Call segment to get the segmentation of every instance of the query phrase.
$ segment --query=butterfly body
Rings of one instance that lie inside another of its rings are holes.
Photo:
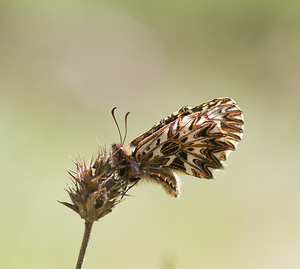
[[[243,117],[241,111],[232,99],[228,98],[216,99],[195,107],[183,107],[176,112],[161,120],[149,130],[135,139],[126,147],[115,144],[112,147],[113,154],[115,159],[120,161],[119,173],[124,176],[131,182],[143,179],[149,179],[162,185],[168,194],[176,198],[180,192],[180,184],[176,173],[181,173],[208,179],[212,178],[212,169],[219,169],[223,167],[222,162],[225,161],[230,152],[235,150],[237,144],[241,139],[243,128]]]

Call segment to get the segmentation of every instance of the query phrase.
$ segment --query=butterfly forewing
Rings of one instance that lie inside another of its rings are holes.
[[[212,178],[212,170],[222,168],[222,161],[226,160],[229,153],[235,149],[237,144],[241,139],[243,128],[243,119],[241,110],[237,107],[232,99],[228,98],[216,99],[193,108],[185,107],[165,118],[160,121],[148,131],[132,141],[129,146],[132,150],[132,156],[135,161],[140,167],[144,175],[162,184],[168,193],[176,197],[179,193],[179,184],[174,171],[180,172],[202,178]]]

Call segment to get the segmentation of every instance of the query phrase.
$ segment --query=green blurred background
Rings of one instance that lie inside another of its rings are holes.
[[[83,222],[75,213],[59,204],[56,200],[70,201],[64,188],[69,180],[65,168],[74,168],[69,156],[83,156],[88,160],[98,151],[98,142],[107,146],[120,140],[110,113],[111,107],[118,106],[117,116],[122,127],[124,114],[130,110],[128,142],[149,128],[159,120],[185,105],[195,106],[211,99],[226,96],[233,98],[245,113],[245,133],[237,151],[230,156],[225,170],[215,173],[216,180],[206,181],[183,175],[182,197],[176,200],[168,197],[160,186],[145,183],[130,191],[132,196],[119,205],[112,213],[95,224],[86,257],[85,268],[177,269],[190,268],[228,268],[249,269],[300,268],[300,194],[298,138],[299,134],[300,34],[300,1],[191,1],[117,1],[64,1],[2,1],[0,5],[0,88],[1,150],[0,191],[1,219],[0,242],[1,251],[0,268],[74,268],[83,232]]]

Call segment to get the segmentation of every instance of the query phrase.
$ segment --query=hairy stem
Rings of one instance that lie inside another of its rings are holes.
[[[77,269],[81,269],[83,265],[85,255],[89,240],[93,223],[94,222],[87,222],[86,220],[85,224],[85,228],[82,242],[80,250],[78,257],[76,268]]]

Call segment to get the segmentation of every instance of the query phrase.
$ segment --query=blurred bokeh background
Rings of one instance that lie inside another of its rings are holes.
[[[70,201],[64,188],[69,180],[65,168],[74,168],[69,156],[82,156],[89,160],[98,150],[98,143],[108,146],[120,140],[109,110],[118,106],[116,113],[122,129],[125,112],[130,111],[128,142],[149,128],[159,120],[185,105],[195,106],[211,99],[226,96],[233,98],[245,113],[245,134],[237,150],[230,156],[225,170],[215,173],[216,179],[209,181],[182,175],[182,196],[175,200],[167,196],[160,186],[145,183],[131,190],[131,196],[119,205],[112,213],[95,224],[86,257],[85,268],[177,269],[190,268],[270,269],[283,268],[300,268],[300,213],[299,146],[300,48],[300,1],[217,1],[202,0],[198,1],[104,1],[15,1],[0,2],[0,90],[1,150],[0,191],[1,219],[0,240],[0,268],[74,268],[83,232],[83,222],[75,213],[59,204],[56,200]]]

